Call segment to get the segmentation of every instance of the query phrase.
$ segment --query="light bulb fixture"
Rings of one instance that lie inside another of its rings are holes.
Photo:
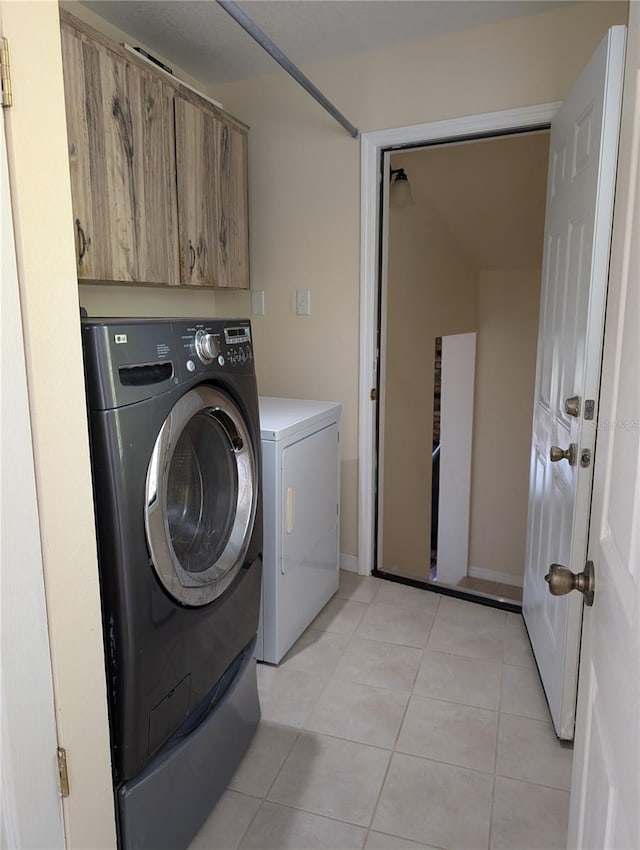
[[[414,204],[410,184],[404,168],[392,169],[390,171],[390,177],[391,183],[389,193],[389,204],[392,206],[405,206]]]

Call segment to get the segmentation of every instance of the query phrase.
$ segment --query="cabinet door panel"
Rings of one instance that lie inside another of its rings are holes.
[[[217,285],[214,260],[213,236],[216,232],[218,224],[215,200],[216,119],[213,113],[197,108],[182,98],[175,96],[175,125],[180,276],[182,283],[211,286]]]
[[[133,138],[139,147],[139,155],[132,155],[132,206],[137,224],[138,267],[139,281],[179,284],[177,249],[177,208],[175,178],[175,152],[173,136],[173,91],[153,76],[141,73],[136,67],[127,66],[127,78],[131,107]]]
[[[95,223],[93,206],[91,202],[91,161],[97,159],[104,161],[104,151],[98,151],[99,141],[90,139],[88,115],[86,105],[88,100],[87,83],[84,70],[84,55],[86,44],[71,31],[63,26],[61,31],[64,65],[64,83],[71,184],[78,277],[82,279],[100,278],[100,273],[104,272],[107,258],[100,255],[105,243],[99,238],[94,245],[92,237],[101,224],[100,220]],[[92,239],[87,246],[86,239]]]
[[[176,153],[180,270],[182,283],[222,287],[249,288],[247,174],[247,134],[220,118],[214,112],[175,96]]]
[[[247,134],[224,121],[217,120],[217,167],[216,196],[219,213],[215,258],[216,277],[219,286],[243,288],[249,288],[248,186],[247,181]]]
[[[175,243],[175,209],[174,158],[172,140],[172,92],[157,78],[132,65],[110,51],[63,26],[62,31],[72,192],[78,251],[78,274],[81,279],[178,283]]]

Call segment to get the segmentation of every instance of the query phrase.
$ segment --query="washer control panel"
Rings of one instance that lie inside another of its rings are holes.
[[[254,371],[250,324],[229,322],[222,320],[187,322],[179,328],[179,335],[184,353],[183,364],[189,374],[201,373],[203,369],[213,372],[223,368],[246,373]]]

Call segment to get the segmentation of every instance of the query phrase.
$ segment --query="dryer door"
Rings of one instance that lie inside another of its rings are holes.
[[[146,478],[145,523],[148,544],[154,569],[163,586],[172,597],[185,605],[202,606],[217,598],[231,583],[242,566],[254,525],[258,489],[257,472],[252,444],[243,416],[234,402],[223,391],[203,385],[186,393],[173,408],[160,430],[150,461]]]

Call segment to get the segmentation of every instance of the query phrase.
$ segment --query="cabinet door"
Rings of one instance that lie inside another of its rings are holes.
[[[216,197],[219,213],[216,255],[216,276],[219,286],[242,288],[249,288],[248,180],[247,165],[247,133],[223,120],[218,120],[216,131],[217,166]]]
[[[195,105],[176,95],[175,102],[175,123],[180,271],[182,283],[208,286],[249,288],[247,176],[247,133],[220,118],[213,110]]]
[[[176,219],[175,166],[173,143],[173,91],[154,75],[147,73],[101,45],[89,40],[63,23],[62,42],[74,223],[77,245],[78,277],[84,280],[104,280],[175,284],[179,282],[175,238]]]
[[[217,285],[215,263],[215,236],[218,226],[218,219],[215,201],[216,119],[214,113],[199,108],[177,95],[175,99],[175,139],[177,176],[179,255],[180,279],[182,283],[209,286]]]

